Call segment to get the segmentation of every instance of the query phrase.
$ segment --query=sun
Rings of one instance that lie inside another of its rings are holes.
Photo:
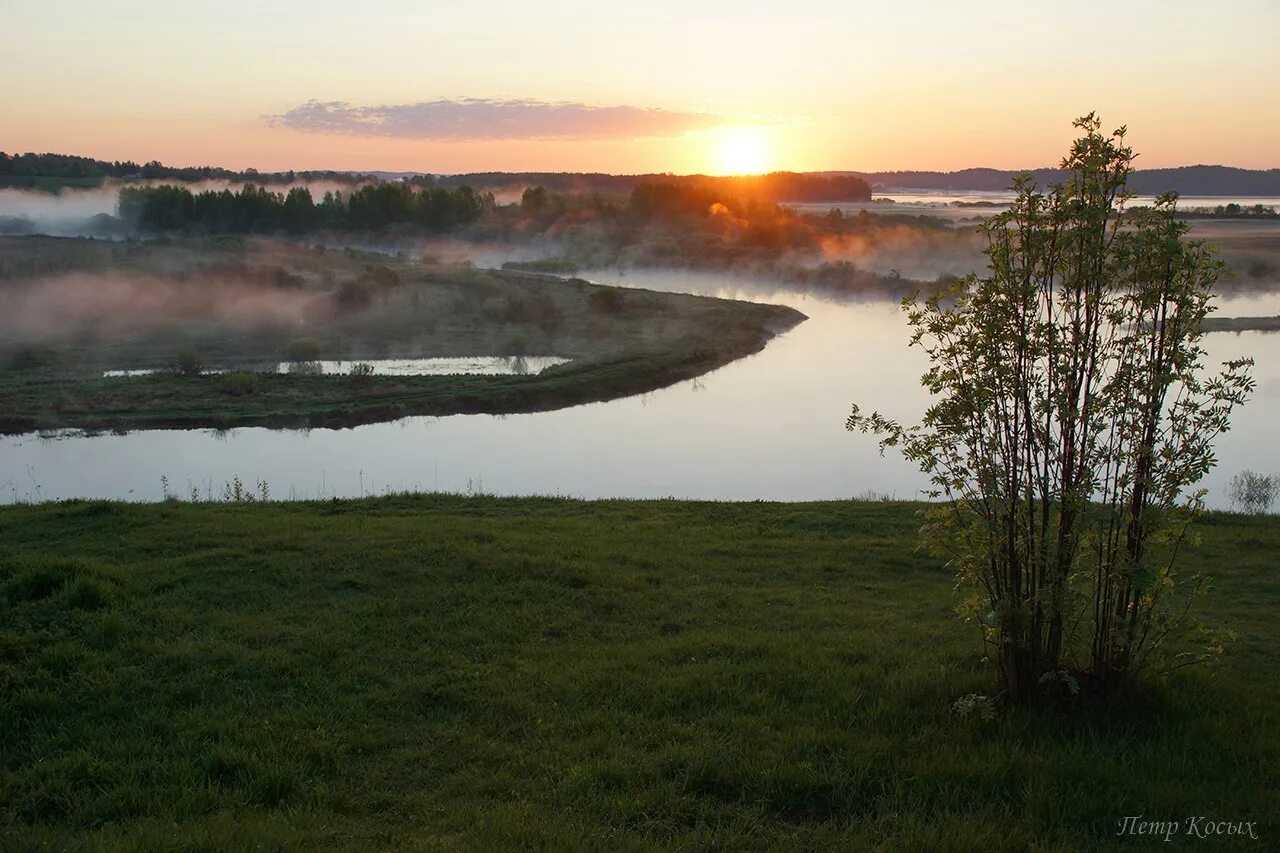
[[[717,169],[720,174],[731,175],[740,175],[761,174],[766,171],[770,156],[769,145],[764,135],[758,129],[738,127],[725,129],[720,133],[717,143]]]

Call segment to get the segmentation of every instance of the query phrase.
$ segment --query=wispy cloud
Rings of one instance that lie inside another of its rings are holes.
[[[723,124],[727,119],[714,114],[622,105],[598,106],[576,103],[529,100],[443,99],[409,104],[361,106],[341,101],[309,101],[284,113],[266,117],[269,124],[308,132],[366,136],[379,136],[437,141],[461,141],[523,139],[621,139],[674,136]]]

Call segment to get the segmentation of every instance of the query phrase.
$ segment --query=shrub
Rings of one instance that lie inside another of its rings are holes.
[[[1093,113],[1076,123],[1084,132],[1061,165],[1070,178],[1042,194],[1025,174],[1015,181],[1015,202],[985,224],[989,273],[965,277],[948,292],[904,301],[912,336],[932,363],[922,382],[935,398],[920,424],[908,426],[853,408],[847,427],[881,434],[883,447],[898,447],[931,478],[930,497],[946,499],[930,512],[925,534],[936,551],[949,557],[967,597],[957,609],[979,628],[1003,691],[1012,699],[1049,698],[1059,684],[1108,689],[1163,659],[1169,668],[1208,659],[1222,650],[1210,633],[1203,648],[1173,657],[1161,655],[1161,643],[1183,624],[1203,577],[1179,570],[1178,557],[1190,523],[1204,505],[1196,485],[1213,464],[1212,440],[1227,428],[1232,410],[1253,390],[1249,360],[1226,362],[1218,376],[1205,371],[1200,338],[1221,266],[1207,246],[1186,239],[1189,224],[1177,215],[1175,194],[1161,194],[1153,207],[1127,211],[1115,201],[1126,198],[1135,155],[1124,142],[1124,128],[1106,136]]]
[[[369,288],[365,285],[358,282],[345,282],[337,291],[334,298],[339,308],[345,312],[352,313],[362,311],[371,305],[373,298]]]
[[[254,394],[258,390],[259,378],[257,374],[245,371],[237,371],[221,378],[219,382],[219,391],[234,396],[246,396]]]
[[[1264,514],[1268,512],[1280,489],[1280,478],[1269,475],[1261,475],[1247,469],[1232,477],[1228,489],[1228,495],[1232,508],[1244,513],[1255,514]]]
[[[367,362],[357,362],[352,365],[348,374],[354,384],[359,385],[366,385],[370,383],[375,373],[374,366]]]
[[[184,376],[197,376],[204,372],[206,366],[202,356],[194,350],[186,350],[177,355],[173,367],[175,372]]]
[[[224,483],[222,498],[223,502],[232,502],[236,503],[243,502],[268,501],[270,497],[269,484],[264,480],[257,481],[255,490],[253,486],[247,485],[236,474],[231,481]]]
[[[312,362],[318,359],[322,348],[318,341],[310,337],[303,337],[290,342],[287,348],[287,353],[289,360],[301,362]]]
[[[559,327],[563,321],[563,314],[551,296],[541,291],[534,291],[523,295],[513,294],[506,297],[503,308],[496,312],[496,318],[510,324],[524,324],[535,325],[549,333]]]
[[[269,267],[261,273],[262,279],[271,286],[280,289],[300,289],[304,287],[306,282],[301,276],[291,273],[279,266]]]

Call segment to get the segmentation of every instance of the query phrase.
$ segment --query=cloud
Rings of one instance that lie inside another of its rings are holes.
[[[344,101],[324,102],[311,100],[280,115],[268,116],[266,123],[307,132],[444,141],[539,139],[625,139],[672,136],[724,124],[726,118],[713,114],[631,106],[593,106],[588,104],[529,100],[441,99],[410,104],[370,106],[356,106]]]

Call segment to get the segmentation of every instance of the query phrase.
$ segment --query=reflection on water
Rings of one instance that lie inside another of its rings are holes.
[[[327,360],[301,362],[285,361],[270,365],[271,369],[281,373],[295,372],[340,375],[348,374],[359,364],[368,364],[373,374],[392,376],[451,375],[514,375],[537,374],[550,367],[567,363],[569,359],[552,356],[522,356],[506,357],[494,356],[490,357],[443,357],[408,359],[370,359],[362,361]],[[151,375],[163,371],[159,369],[105,370],[102,376],[115,378]],[[226,373],[228,369],[207,369],[206,373]]]
[[[303,362],[315,372],[326,374],[348,374],[359,364],[368,364],[375,375],[401,376],[443,375],[514,375],[537,374],[550,367],[568,363],[569,359],[552,356],[495,357],[447,357],[408,359],[373,359],[361,361],[326,360]],[[294,371],[299,363],[287,361],[278,363],[277,371],[283,373]]]
[[[763,351],[703,377],[642,396],[545,413],[499,416],[476,415],[411,419],[339,430],[279,431],[251,428],[228,431],[144,431],[121,436],[0,438],[0,500],[86,496],[152,500],[161,497],[160,476],[166,475],[175,494],[219,492],[235,475],[247,482],[267,480],[274,498],[347,496],[405,489],[606,497],[665,497],[801,500],[850,497],[874,491],[911,499],[925,483],[922,476],[892,451],[880,458],[874,437],[846,433],[843,423],[851,402],[906,420],[916,419],[928,400],[918,380],[926,365],[920,351],[906,348],[906,326],[895,301],[833,303],[729,277],[654,273],[624,275],[623,284],[784,303],[804,311],[811,319],[771,342]],[[1280,420],[1280,334],[1212,334],[1205,339],[1213,360],[1254,355],[1259,386],[1255,399],[1235,415],[1233,430],[1218,442],[1219,465],[1206,482],[1216,506],[1231,474],[1247,467],[1262,472],[1280,471],[1273,431]],[[1229,302],[1221,310],[1223,316],[1245,313]],[[616,273],[598,273],[590,278],[617,281]]]

